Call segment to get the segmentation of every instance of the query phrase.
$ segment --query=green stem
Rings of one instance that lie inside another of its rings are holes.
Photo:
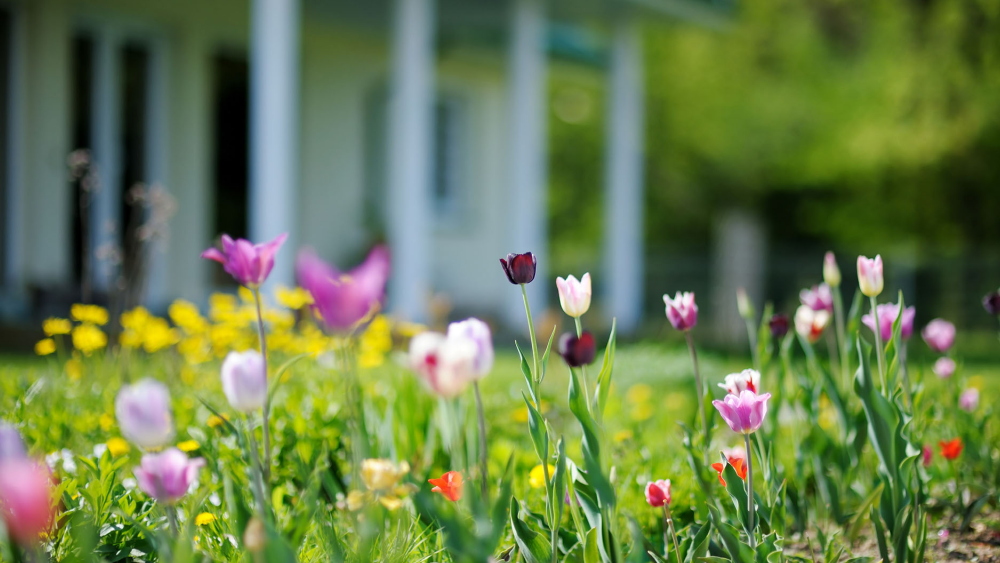
[[[589,394],[589,388],[586,370],[586,365],[580,367],[581,373],[582,384],[584,388],[584,395],[588,409],[591,413],[593,412],[591,396]],[[579,339],[582,335],[582,325],[580,317],[574,318],[577,336]]]
[[[478,382],[474,380],[473,384],[477,408],[478,427],[479,437],[479,452],[481,468],[481,483],[483,499],[488,499],[488,454],[486,436],[486,426],[483,403]]]
[[[755,515],[754,504],[753,481],[753,472],[752,453],[749,434],[744,434],[747,465],[747,477],[748,501],[749,523],[749,541],[751,549],[755,549],[756,542],[755,537]]]
[[[710,437],[707,414],[705,408],[703,396],[704,390],[700,376],[696,351],[690,331],[684,331],[693,365],[693,371],[696,385],[697,397],[702,423],[704,435],[704,441],[703,450],[708,451]]]
[[[753,321],[749,319],[745,319],[748,335],[748,339],[750,347],[754,369],[760,372],[761,370],[761,366],[757,344],[757,336]]]
[[[179,531],[177,521],[176,508],[171,505],[165,505],[165,510],[171,531],[175,539],[177,538]]]
[[[665,527],[664,532],[664,537],[665,559],[667,556],[666,550],[667,542],[667,533],[668,529],[672,540],[675,554],[678,563],[682,563],[679,547],[679,544],[677,536],[669,509],[669,505],[665,503],[663,507]]]
[[[253,491],[258,505],[257,510],[259,516],[264,520],[266,497],[264,489],[263,472],[257,444],[252,425],[252,421],[249,413],[246,418],[248,445],[252,462],[251,471],[251,475]]]
[[[533,378],[537,386],[541,379],[539,374],[538,353],[536,337],[525,284],[520,284],[524,304],[526,313],[527,321],[531,343],[533,358]]]
[[[885,367],[884,353],[881,335],[881,330],[878,317],[877,309],[877,305],[875,297],[870,297],[871,310],[874,322],[874,331],[877,353],[877,358],[882,386],[882,390],[885,397],[889,397],[891,395],[888,388],[887,381],[887,377]]]
[[[850,389],[850,371],[847,359],[844,354],[846,340],[845,325],[843,305],[841,292],[839,286],[831,288],[833,296],[834,312],[837,340],[837,354],[842,373],[845,389]]]
[[[262,477],[264,481],[269,482],[271,462],[270,433],[269,430],[269,412],[270,402],[269,393],[265,393],[265,397],[262,414],[263,441],[264,447],[264,464]],[[267,379],[267,368],[268,362],[267,357],[266,334],[262,314],[262,310],[259,289],[255,288],[253,292],[256,308],[258,325],[259,347],[263,362],[265,377],[265,383],[264,388],[268,390]]]
[[[900,368],[903,378],[905,395],[911,414],[914,413],[914,406],[912,393],[907,366],[907,344],[904,339],[900,344],[899,352]]]

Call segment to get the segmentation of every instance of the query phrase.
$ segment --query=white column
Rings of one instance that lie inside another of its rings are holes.
[[[617,318],[619,331],[627,332],[636,328],[641,319],[643,296],[643,197],[644,107],[641,35],[638,20],[630,14],[621,14],[614,23],[611,49],[607,121],[605,197],[605,243],[604,256],[607,293],[606,302],[607,313]]]
[[[510,126],[509,135],[509,200],[507,214],[509,218],[509,252],[523,253],[529,251],[535,253],[538,263],[535,280],[527,287],[534,318],[538,319],[547,304],[545,299],[555,281],[548,276],[547,203],[547,154],[546,99],[547,93],[546,26],[544,7],[542,0],[514,0],[512,7],[510,36],[508,48],[508,118]],[[509,326],[525,328],[524,308],[520,292],[511,289],[506,313]]]
[[[170,191],[171,185],[169,174],[169,152],[170,140],[168,90],[169,86],[169,66],[167,42],[157,37],[149,43],[149,63],[147,74],[145,147],[146,179],[148,187]],[[150,307],[161,308],[169,298],[168,277],[168,256],[169,238],[156,238],[150,242],[145,301]]]
[[[435,13],[433,0],[395,0],[392,40],[392,60],[388,128],[388,197],[389,213],[388,232],[392,261],[389,295],[392,311],[401,318],[416,321],[424,321],[431,287],[429,263],[432,251],[430,236],[431,219],[430,190],[432,145],[432,114],[434,98],[434,53]]]
[[[121,224],[122,206],[121,163],[122,107],[121,57],[120,42],[116,33],[111,29],[101,28],[95,33],[94,46],[91,107],[92,125],[91,145],[93,161],[97,177],[97,185],[95,191],[91,193],[89,219],[91,277],[94,291],[105,291],[109,289],[118,266],[109,253],[116,249],[120,255],[123,228]]]
[[[7,133],[7,193],[5,211],[5,276],[4,283],[9,294],[18,294],[25,289],[25,227],[28,222],[25,217],[28,192],[25,181],[25,145],[26,71],[28,36],[26,10],[20,8],[12,10],[9,71],[10,83],[7,112],[9,123]]]
[[[277,256],[270,280],[274,284],[294,285],[294,254],[297,243],[296,225],[298,209],[298,161],[300,41],[300,0],[253,0],[251,20],[250,117],[250,142],[249,237],[256,243],[268,241],[283,233],[289,233],[289,239]]]

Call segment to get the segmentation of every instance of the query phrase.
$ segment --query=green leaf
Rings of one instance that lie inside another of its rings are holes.
[[[683,556],[684,563],[693,563],[696,559],[700,560],[707,555],[709,549],[710,541],[711,523],[705,522],[694,536],[691,542],[691,548]]]
[[[510,506],[510,522],[513,535],[522,556],[527,563],[550,563],[552,559],[552,549],[548,540],[541,534],[532,530],[528,524],[519,518],[519,503],[515,497],[511,497]]]
[[[557,441],[556,447],[557,459],[555,474],[552,479],[552,489],[549,493],[554,509],[554,518],[553,522],[557,525],[562,521],[562,517],[564,505],[563,496],[566,489],[566,461],[565,442],[561,436]]]
[[[282,381],[282,377],[289,368],[300,360],[310,356],[310,353],[302,353],[287,360],[271,375],[272,384],[268,393],[269,405]]]
[[[547,369],[549,357],[552,347],[557,328],[558,327],[554,326],[541,359],[541,364],[539,368],[541,372],[540,381],[544,379],[547,372]]]
[[[546,454],[548,447],[547,443],[548,439],[548,435],[544,424],[544,420],[531,401],[522,392],[522,396],[526,404],[528,412],[529,433],[531,437],[535,451],[541,463],[547,463]]]
[[[913,520],[913,512],[912,507],[908,505],[901,509],[896,518],[896,527],[892,534],[894,545],[895,561],[904,562],[908,560],[908,548],[909,533]]]
[[[878,513],[873,506],[870,510],[870,519],[874,526],[877,543],[882,560],[886,562],[890,561],[887,543],[885,535],[885,530],[883,526]]]
[[[865,498],[857,510],[851,517],[849,521],[847,536],[849,541],[853,544],[857,538],[863,523],[863,518],[878,501],[882,493],[885,483],[881,481]]]
[[[747,534],[753,533],[750,527],[748,500],[745,481],[739,477],[738,473],[723,455],[725,466],[723,472],[723,478],[726,483],[726,489],[736,509],[740,523]]]
[[[718,531],[724,547],[730,555],[731,559],[734,563],[754,563],[754,553],[749,546],[742,543],[739,539],[739,533],[737,529],[723,520],[717,509],[713,506],[709,505],[712,521],[714,526]]]
[[[613,319],[612,327],[605,352],[602,367],[599,373],[595,390],[595,394],[597,407],[597,416],[598,420],[603,420],[603,416],[609,396],[616,348],[616,319]]]
[[[593,528],[587,533],[584,545],[584,563],[601,563],[601,560],[598,548],[597,536],[598,530],[597,528]]]
[[[898,469],[905,450],[900,431],[900,418],[898,409],[876,390],[870,366],[868,348],[858,337],[857,343],[860,365],[855,376],[854,388],[861,401],[868,420],[869,436],[884,469],[892,478],[893,482],[898,481]]]
[[[583,393],[576,370],[570,368],[569,402],[570,410],[577,417],[583,431],[582,449],[588,482],[597,493],[599,503],[602,508],[612,507],[615,503],[615,493],[609,481],[602,471],[601,460],[600,432],[587,406],[587,398]]]
[[[521,371],[524,377],[532,399],[536,405],[540,404],[535,390],[534,381],[529,363],[528,362],[525,355],[515,340],[515,347],[517,350],[520,360],[520,365]]]

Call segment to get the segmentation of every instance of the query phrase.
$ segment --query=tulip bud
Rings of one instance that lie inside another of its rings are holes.
[[[200,468],[204,466],[205,462],[203,458],[190,459],[177,448],[169,448],[158,453],[146,454],[142,457],[140,466],[135,468],[134,472],[139,488],[148,495],[158,501],[167,504],[173,504],[185,495],[191,485],[196,479]]]
[[[777,340],[782,338],[787,334],[789,327],[789,317],[785,314],[775,314],[769,321],[769,327],[773,338]]]
[[[839,286],[842,280],[840,271],[833,252],[828,251],[824,256],[823,274],[824,282],[830,287],[835,288]]]
[[[926,326],[922,332],[923,339],[932,350],[939,353],[947,352],[953,346],[956,331],[955,330],[955,325],[941,318],[933,320]]]
[[[940,357],[933,365],[932,370],[939,378],[946,379],[951,377],[956,369],[956,364],[954,360],[948,357]]]
[[[884,342],[888,342],[892,337],[893,326],[899,313],[900,307],[898,304],[890,304],[878,304],[876,308],[878,315],[878,319],[880,327],[880,336]],[[912,334],[915,315],[915,308],[912,306],[904,308],[900,324],[900,335],[903,340],[909,339]],[[869,313],[862,316],[862,323],[871,330],[875,332],[875,323],[872,314]]]
[[[566,333],[561,336],[559,341],[558,350],[560,354],[571,368],[584,366],[593,362],[596,352],[595,340],[592,334],[588,331],[583,331],[579,338],[573,333]]]
[[[645,495],[647,503],[652,507],[657,508],[665,505],[669,505],[671,501],[671,484],[670,480],[659,480],[655,481],[650,481],[645,488]]]
[[[579,281],[572,275],[565,279],[557,276],[556,283],[561,307],[566,314],[574,318],[578,318],[588,311],[591,303],[592,290],[591,283],[591,278],[589,273],[585,273]]]
[[[22,459],[27,456],[26,447],[18,431],[12,426],[5,423],[0,423],[0,462],[10,459]]]
[[[933,457],[933,451],[930,446],[924,445],[922,449],[922,463],[924,467],[930,467]]]
[[[808,289],[804,289],[800,291],[800,300],[803,305],[807,305],[814,310],[825,310],[829,312],[833,312],[833,296],[829,284],[823,283]]]
[[[983,302],[984,309],[991,315],[995,316],[1000,315],[1000,291],[995,291],[985,295],[982,302]]]
[[[7,533],[17,544],[27,547],[37,544],[41,533],[48,529],[54,518],[52,477],[49,469],[42,464],[28,458],[0,460],[0,517],[6,525]]]
[[[695,295],[691,292],[677,292],[673,300],[667,294],[663,295],[663,299],[666,307],[666,316],[674,328],[678,330],[685,331],[689,330],[697,324],[698,308],[695,302]]]
[[[753,321],[755,317],[755,311],[752,303],[744,288],[738,288],[736,293],[738,310],[740,315],[744,320]]]
[[[537,262],[535,255],[530,252],[521,254],[511,253],[507,255],[506,260],[501,257],[500,261],[503,269],[510,283],[516,285],[520,285],[530,283],[535,277]]]
[[[169,443],[174,435],[172,416],[170,410],[170,396],[166,386],[154,379],[146,378],[136,383],[123,386],[116,397],[115,408],[117,420],[122,433],[126,438],[143,448],[150,449],[161,447]]]
[[[962,409],[968,412],[973,412],[978,408],[980,396],[978,388],[968,388],[960,394],[959,404]]]
[[[882,292],[884,283],[883,274],[883,263],[879,254],[874,259],[870,259],[864,256],[858,256],[857,269],[860,289],[863,294],[869,297],[876,297]]]
[[[258,351],[252,349],[244,352],[231,352],[226,356],[221,369],[221,377],[223,390],[231,406],[239,411],[248,413],[262,408],[265,402],[267,394],[267,377],[264,359]]]

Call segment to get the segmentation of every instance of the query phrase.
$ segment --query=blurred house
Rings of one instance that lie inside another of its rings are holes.
[[[176,204],[168,239],[153,241],[142,300],[156,308],[179,296],[199,303],[229,282],[217,266],[198,257],[223,232],[260,241],[291,233],[272,276],[275,284],[294,284],[294,250],[307,245],[342,268],[353,266],[375,242],[387,242],[394,256],[388,307],[403,317],[423,320],[431,293],[445,294],[457,310],[521,318],[520,294],[508,286],[497,260],[508,252],[534,250],[539,256],[539,280],[548,285],[555,274],[546,270],[546,85],[549,74],[584,71],[607,83],[606,230],[603,253],[604,301],[625,329],[636,326],[641,314],[642,279],[643,99],[641,20],[672,16],[701,23],[714,23],[718,12],[705,0],[192,0],[12,0],[0,3],[0,182],[2,189],[0,264],[4,285],[4,315],[36,314],[54,301],[79,299],[79,286],[89,286],[98,300],[116,287],[120,265],[128,263],[130,226],[148,221],[150,212],[129,206],[126,195],[136,182],[164,187]],[[67,158],[75,149],[88,149],[97,190],[87,192],[71,180]],[[548,292],[532,283],[538,307]]]

